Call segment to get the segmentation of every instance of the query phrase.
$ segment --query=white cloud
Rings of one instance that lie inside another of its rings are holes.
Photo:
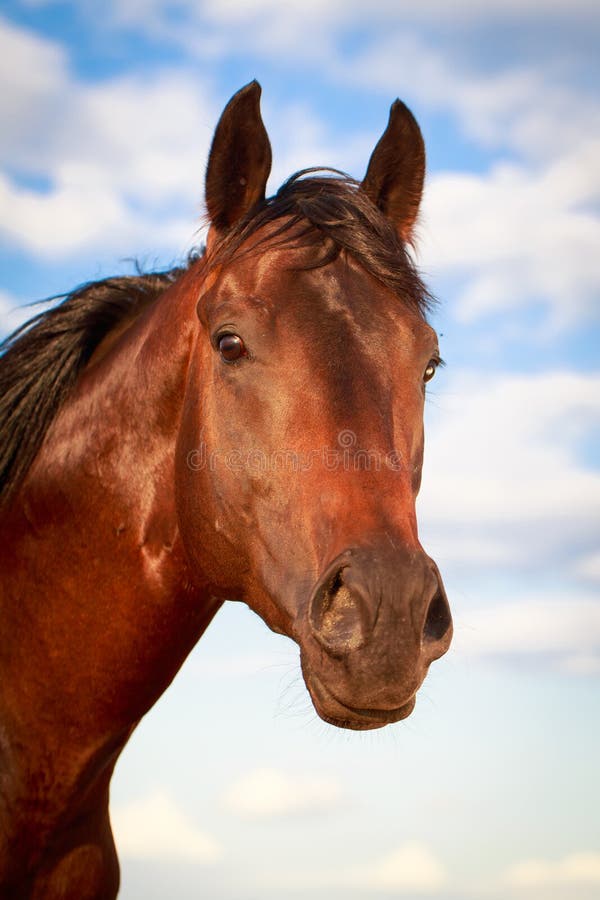
[[[574,675],[589,676],[593,676],[600,675],[600,650],[587,654],[577,649],[572,655],[566,656],[560,661],[560,667],[563,671]]]
[[[3,138],[0,159],[17,171],[40,173],[61,185],[87,186],[101,190],[116,186],[127,197],[146,204],[158,203],[166,198],[199,202],[206,152],[219,110],[213,102],[210,89],[205,79],[187,69],[155,67],[151,73],[123,75],[99,82],[80,82],[70,73],[65,50],[58,44],[11,25],[0,18],[0,82],[11,87],[0,93],[0,112],[3,122]],[[40,78],[32,77],[31,71],[40,72]]]
[[[85,183],[78,183],[67,176],[48,193],[18,187],[0,174],[0,231],[8,240],[42,258],[49,259],[71,255],[85,248],[95,249],[99,253],[107,248],[126,255],[165,246],[182,251],[191,245],[194,228],[193,219],[185,220],[172,216],[159,221],[153,216],[141,214],[132,210],[121,193],[106,179],[95,179],[90,168],[90,179]]]
[[[4,291],[0,290],[0,336],[7,335],[34,316],[43,307],[37,306],[25,306],[13,296]]]
[[[525,21],[530,18],[578,19],[584,21],[594,16],[597,10],[593,0],[574,0],[567,9],[561,0],[503,0],[461,0],[450,6],[442,0],[424,0],[420,5],[404,0],[375,0],[367,7],[358,0],[290,0],[285,5],[273,0],[226,0],[216,5],[203,0],[179,0],[175,3],[170,0],[111,0],[106,4],[111,23],[117,27],[135,27],[153,33],[162,26],[182,41],[191,25],[229,29],[244,26],[249,29],[247,44],[254,36],[259,24],[263,30],[273,29],[274,34],[287,34],[292,28],[311,27],[312,33],[332,29],[342,17],[343,23],[354,26],[367,24],[388,25],[398,22],[421,22],[435,15],[437,21],[469,24],[481,20]],[[91,0],[82,0],[78,5],[94,15],[98,7]],[[51,5],[59,0],[24,0],[31,6],[38,7]],[[176,18],[170,14],[175,10],[179,14]],[[273,52],[277,52],[277,45],[273,44]]]
[[[600,219],[588,206],[600,198],[600,177],[596,163],[600,149],[600,140],[587,139],[576,149],[553,164],[535,170],[530,167],[498,165],[485,175],[447,173],[431,177],[424,204],[423,221],[426,226],[420,255],[428,272],[449,274],[462,277],[465,285],[454,306],[455,315],[463,321],[472,321],[485,314],[524,309],[534,297],[548,312],[545,328],[549,335],[581,319],[599,317],[597,299],[600,283],[600,257],[595,250],[600,244]]]
[[[212,863],[222,855],[222,850],[214,839],[199,829],[177,806],[169,795],[162,790],[157,790],[143,799],[111,810],[111,821],[119,854],[125,857],[154,860],[184,861],[202,863]]]
[[[79,95],[72,111],[79,120],[71,123],[72,137],[78,144],[77,154],[66,165],[94,165],[98,167],[98,175],[109,175],[111,180],[126,196],[149,205],[159,203],[165,199],[185,201],[199,207],[207,152],[218,111],[203,80],[189,71],[159,70],[151,76],[127,76],[102,84],[79,89]],[[57,171],[64,177],[70,175],[72,181],[77,181],[79,173],[66,171],[60,166]],[[84,170],[83,176],[86,181],[89,173]],[[57,164],[65,162],[62,155]]]
[[[521,64],[495,71],[482,71],[481,65],[471,61],[468,54],[457,55],[450,42],[435,48],[420,36],[418,30],[391,26],[380,32],[354,55],[345,57],[337,53],[325,61],[330,77],[365,88],[372,88],[393,97],[397,92],[431,109],[453,113],[468,136],[484,146],[516,149],[527,157],[553,159],[578,146],[581,141],[600,133],[600,109],[594,95],[564,83],[561,70],[548,69],[548,65]]]
[[[598,133],[598,104],[581,90],[571,90],[559,80],[564,74],[558,65],[553,73],[522,67],[487,74],[470,62],[462,44],[458,54],[450,41],[434,48],[422,38],[417,23],[434,12],[438,18],[449,12],[454,26],[462,13],[461,28],[472,26],[479,13],[488,21],[495,4],[499,19],[523,18],[527,4],[472,2],[449,6],[438,0],[416,5],[380,0],[367,8],[357,0],[343,3],[339,0],[306,0],[282,4],[272,0],[219,3],[178,3],[175,17],[171,3],[155,0],[151,2],[110,3],[102,9],[116,27],[136,26],[164,40],[179,43],[205,60],[208,55],[249,54],[274,57],[280,63],[295,65],[318,61],[323,75],[367,88],[378,89],[393,97],[398,91],[434,108],[454,111],[458,115],[468,133],[482,141],[525,148],[556,156],[565,147],[573,147],[583,134]],[[577,15],[583,22],[595,5],[585,0],[570,5],[568,10],[559,2],[532,3],[529,10],[538,22],[541,14],[567,16],[572,24]],[[370,35],[355,53],[342,49],[344,34],[351,28],[360,28],[368,23]]]
[[[11,88],[0,100],[4,129],[0,157],[7,170],[0,174],[0,230],[7,240],[43,258],[66,257],[84,249],[113,250],[124,256],[165,246],[182,253],[193,241],[203,207],[204,168],[213,131],[221,109],[208,82],[190,69],[165,69],[142,75],[126,75],[99,83],[79,83],[71,75],[64,50],[56,44],[0,20],[0,45],[11,64],[11,71],[0,71]],[[265,117],[273,123],[272,138],[277,151],[271,184],[275,190],[294,170],[317,163],[351,169],[364,166],[371,149],[371,137],[359,134],[347,140],[340,150],[334,137],[306,105],[296,104],[277,110],[267,96],[264,103]],[[27,186],[27,176],[42,177],[48,182],[43,190]],[[38,56],[43,77],[32,81],[29,72]]]
[[[161,70],[145,76],[123,76],[97,84],[78,83],[70,74],[63,48],[0,20],[0,77],[11,89],[0,93],[0,111],[3,121],[2,161],[7,170],[0,177],[0,227],[6,238],[36,254],[49,257],[72,254],[85,247],[118,249],[124,255],[165,246],[180,253],[191,244],[202,207],[203,175],[208,146],[217,115],[208,88],[199,77],[180,70]],[[30,176],[41,176],[48,182],[43,190],[23,186]],[[32,70],[40,72],[40,78],[31,75]]]
[[[0,92],[0,119],[2,123],[2,140],[0,144],[0,161],[22,160],[30,145],[34,145],[39,153],[43,152],[43,136],[60,128],[60,94],[68,82],[66,55],[62,47],[31,32],[10,23],[0,16],[0,84],[3,88]]]
[[[332,78],[413,100],[430,109],[452,113],[467,136],[489,150],[510,154],[520,161],[496,163],[484,174],[450,172],[434,174],[428,181],[420,229],[423,239],[420,256],[427,271],[462,277],[463,287],[456,309],[459,318],[470,321],[491,312],[522,309],[534,299],[549,311],[545,327],[550,335],[581,318],[598,317],[597,299],[600,282],[600,260],[595,250],[600,244],[600,217],[595,207],[600,197],[600,175],[596,161],[600,152],[600,108],[596,96],[562,82],[558,74],[542,66],[511,68],[489,73],[462,59],[454,59],[451,48],[434,48],[411,30],[390,28],[350,58],[335,55],[326,63]]]
[[[292,775],[269,767],[254,770],[232,784],[222,800],[226,808],[243,817],[254,819],[264,819],[322,813],[338,808],[343,800],[343,791],[340,784],[333,777],[296,774]]]
[[[391,26],[353,55],[330,54],[324,65],[333,79],[410,100],[433,110],[452,113],[467,137],[486,148],[519,161],[496,163],[485,174],[442,173],[429,178],[421,222],[424,239],[420,255],[426,271],[450,275],[463,281],[455,311],[461,320],[472,321],[491,312],[523,309],[533,301],[546,309],[545,334],[550,337],[579,320],[599,317],[597,298],[600,284],[600,219],[596,205],[600,196],[600,176],[597,161],[600,150],[600,106],[595,95],[564,82],[560,67],[553,64],[522,65],[488,73],[467,58],[456,58],[449,42],[441,50],[422,39],[416,30]]]
[[[505,879],[510,886],[521,888],[535,888],[545,886],[551,887],[557,885],[570,885],[574,888],[589,885],[600,885],[600,852],[581,852],[570,854],[558,860],[550,860],[532,859],[523,861],[510,867],[506,874]]]
[[[276,109],[267,94],[262,102],[273,146],[276,150],[268,189],[272,194],[292,174],[301,169],[317,165],[334,168],[353,174],[359,174],[364,171],[374,146],[373,136],[362,131],[349,136],[342,142],[313,112],[306,104],[290,104],[283,109]]]
[[[348,863],[349,856],[335,869],[316,871],[305,871],[294,873],[293,882],[297,889],[303,888],[307,893],[320,889],[333,889],[337,898],[339,889],[352,892],[357,891],[370,895],[379,894],[398,896],[434,894],[450,886],[449,874],[445,866],[426,843],[416,840],[408,840],[396,848],[367,863]]]
[[[550,660],[564,670],[579,674],[596,674],[600,669],[600,602],[598,598],[577,594],[554,595],[545,593],[543,597],[524,596],[506,603],[490,603],[482,608],[463,610],[455,619],[454,651],[471,656],[507,657],[512,656],[535,658],[540,656]]]
[[[165,246],[183,252],[193,241],[203,207],[204,168],[213,131],[221,110],[208,81],[190,69],[163,69],[141,75],[127,75],[97,83],[80,83],[71,75],[63,48],[51,41],[39,38],[0,19],[0,45],[11,64],[10,71],[0,71],[11,88],[0,100],[4,129],[0,158],[7,170],[0,174],[0,230],[8,240],[43,258],[69,256],[85,248],[118,250],[124,256]],[[340,150],[333,135],[306,105],[297,104],[278,109],[265,97],[266,118],[273,122],[272,137],[277,150],[272,182],[274,189],[296,169],[317,163],[352,169],[365,166],[373,139],[362,134],[349,138]],[[47,183],[43,190],[27,186],[28,176],[43,177]],[[38,56],[43,77],[31,80],[30,70]]]
[[[280,3],[272,1],[179,4],[179,17],[172,17],[170,4],[157,0],[152,4],[124,3],[113,6],[113,24],[138,26],[174,42],[205,59],[208,53],[223,56],[239,52],[275,58],[279,62],[295,65],[319,62],[320,72],[332,79],[382,91],[391,96],[401,92],[431,107],[455,112],[467,133],[483,143],[514,147],[552,157],[577,144],[583,134],[598,133],[599,113],[596,99],[562,84],[564,73],[559,63],[551,64],[551,72],[524,66],[503,71],[484,72],[469,60],[468,43],[447,42],[443,50],[422,39],[419,25],[434,14],[443,27],[445,14],[466,33],[481,16],[489,24],[491,14],[499,21],[522,20],[569,16],[570,25],[595,14],[594,3],[583,0],[567,8],[557,0],[535,3],[490,3],[480,0],[449,5],[439,0],[429,0],[419,5],[381,0],[366,7],[357,0],[343,3],[339,0]],[[348,31],[368,24],[370,36],[355,53],[343,48],[343,37]]]
[[[600,528],[600,473],[580,463],[577,453],[578,445],[600,421],[600,376],[562,372],[528,375],[506,375],[483,372],[460,373],[452,379],[444,372],[434,403],[427,404],[427,431],[426,468],[419,505],[420,517],[436,540],[435,554],[442,560],[457,559],[474,564],[471,541],[482,542],[490,563],[510,559],[515,566],[538,566],[542,560],[555,562],[570,552],[585,553]],[[463,534],[470,538],[462,545]]]
[[[427,893],[434,892],[446,886],[448,877],[445,866],[441,863],[427,845],[418,841],[408,841],[369,866],[354,867],[339,880],[350,885],[362,887],[370,890],[400,893]]]
[[[596,552],[585,556],[576,562],[574,568],[576,574],[590,581],[600,582],[600,552]]]

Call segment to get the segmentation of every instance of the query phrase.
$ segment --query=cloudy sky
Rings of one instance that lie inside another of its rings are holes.
[[[430,160],[418,259],[441,306],[433,318],[447,365],[433,384],[427,407],[427,455],[420,509],[422,541],[444,573],[457,627],[454,649],[433,668],[409,721],[362,736],[338,731],[318,721],[303,686],[295,648],[238,604],[223,609],[165,696],[143,722],[117,768],[111,808],[123,867],[123,900],[189,900],[200,895],[220,900],[430,897],[439,900],[589,900],[600,895],[599,757],[600,753],[600,452],[600,164],[600,13],[596,0],[422,0],[413,6],[402,0],[218,0],[64,0],[4,0],[0,21],[0,322],[3,333],[23,318],[22,303],[70,289],[81,281],[130,270],[134,256],[146,267],[170,265],[197,240],[208,142],[222,107],[235,90],[256,76],[263,85],[263,113],[274,148],[273,188],[302,165],[333,165],[361,178],[394,97],[405,99],[422,124]]]

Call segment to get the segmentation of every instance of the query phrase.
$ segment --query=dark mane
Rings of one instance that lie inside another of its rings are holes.
[[[343,251],[354,257],[369,273],[395,293],[404,304],[423,318],[435,303],[425,286],[412,259],[393,225],[360,188],[360,183],[339,170],[311,168],[303,170],[290,177],[273,197],[241,219],[227,234],[211,255],[208,265],[222,265],[227,263],[244,243],[268,224],[284,219],[280,227],[257,241],[249,252],[265,243],[285,245],[303,245],[326,241],[326,252],[313,265],[320,266],[331,262]],[[315,177],[316,172],[327,173]]]
[[[166,272],[123,277],[113,277],[85,284],[66,294],[50,299],[63,299],[58,306],[38,314],[6,338],[0,345],[0,502],[5,502],[26,474],[40,447],[49,426],[94,351],[106,335],[123,320],[134,316],[172,285],[186,268],[174,268]]]
[[[63,299],[59,305],[34,317],[0,344],[0,503],[5,502],[24,478],[36,455],[52,421],[97,346],[113,328],[155,300],[184,273],[197,255],[192,255],[187,265],[162,272],[125,277],[114,277],[82,285],[70,293],[52,299]],[[265,243],[305,245],[325,242],[324,252],[313,265],[320,266],[332,261],[344,250],[418,315],[424,317],[433,302],[394,227],[359,188],[359,183],[336,170],[306,169],[290,177],[275,195],[235,224],[210,254],[209,265],[225,265],[247,240],[269,224],[281,219],[281,226],[252,244],[249,252]],[[318,170],[327,174],[314,177]]]

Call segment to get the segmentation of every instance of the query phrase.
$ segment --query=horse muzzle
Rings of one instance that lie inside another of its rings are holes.
[[[308,606],[308,622],[300,641],[303,674],[317,712],[325,720],[338,726],[360,730],[379,727],[406,718],[414,708],[416,694],[432,661],[442,656],[449,647],[452,634],[452,620],[441,577],[433,561],[419,548],[374,546],[346,549],[327,568],[314,587]]]

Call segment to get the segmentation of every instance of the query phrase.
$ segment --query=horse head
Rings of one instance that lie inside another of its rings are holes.
[[[244,600],[274,630],[292,637],[300,646],[303,675],[317,712],[327,722],[353,729],[375,728],[408,716],[430,663],[447,651],[451,638],[451,617],[439,570],[419,543],[415,504],[422,474],[424,388],[439,363],[438,337],[425,318],[428,296],[406,247],[411,240],[423,186],[425,158],[422,136],[413,115],[399,100],[392,105],[388,126],[372,154],[364,180],[360,184],[332,172],[294,175],[271,200],[264,199],[272,153],[259,108],[260,88],[254,81],[231,99],[215,131],[207,169],[206,200],[209,218],[205,276],[198,293],[196,332],[177,443],[176,489],[178,525],[192,568],[216,597]]]

